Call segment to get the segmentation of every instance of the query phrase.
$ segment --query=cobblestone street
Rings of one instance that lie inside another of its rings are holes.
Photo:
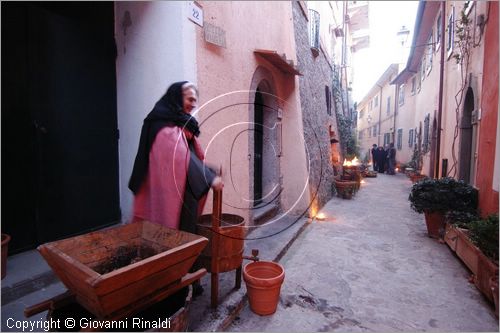
[[[328,217],[328,221],[311,223],[279,262],[285,267],[285,278],[277,311],[274,315],[262,317],[251,312],[247,304],[228,331],[441,331],[498,331],[498,324],[492,308],[473,284],[468,283],[469,272],[449,249],[446,245],[428,237],[423,215],[413,212],[407,199],[411,183],[406,177],[400,174],[393,176],[379,174],[377,178],[366,178],[360,190],[352,200],[332,198],[322,210]]]

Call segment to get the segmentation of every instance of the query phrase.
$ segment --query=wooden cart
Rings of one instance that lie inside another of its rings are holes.
[[[135,314],[164,299],[175,292],[198,280],[207,272],[204,268],[192,273],[187,272],[208,242],[208,238],[168,228],[146,221],[141,221],[41,245],[38,249],[55,273],[69,290],[68,294],[62,296],[62,301],[71,297],[99,320],[117,320]],[[43,307],[55,302],[52,298],[33,307]],[[111,264],[118,266],[109,268]]]

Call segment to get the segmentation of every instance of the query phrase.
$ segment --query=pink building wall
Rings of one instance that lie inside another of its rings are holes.
[[[478,170],[482,171],[477,173],[476,184],[479,190],[479,208],[483,216],[499,211],[499,198],[498,185],[493,184],[493,179],[495,160],[495,149],[498,121],[498,97],[499,69],[498,65],[499,51],[499,24],[498,20],[499,10],[498,2],[492,2],[489,13],[489,19],[485,29],[484,43],[485,47],[484,52],[484,67],[485,69],[482,82],[483,88],[481,99],[481,107],[482,117],[480,127],[478,157]]]
[[[283,72],[253,51],[257,49],[273,50],[286,55],[287,60],[293,60],[296,65],[292,9],[290,2],[228,2],[200,1],[205,21],[225,31],[225,47],[221,47],[205,41],[203,28],[198,27],[196,38],[197,77],[198,81],[200,105],[197,117],[201,125],[202,134],[200,138],[203,146],[207,149],[207,163],[223,167],[223,179],[225,183],[223,211],[240,215],[249,221],[251,217],[253,178],[251,171],[253,169],[252,142],[253,119],[252,114],[255,89],[264,79],[264,91],[269,93],[265,98],[275,95],[276,107],[282,111],[282,131],[277,127],[269,128],[268,132],[279,137],[281,156],[274,156],[277,160],[271,160],[272,167],[277,167],[277,178],[272,180],[273,184],[283,187],[280,199],[281,209],[285,212],[302,213],[309,205],[309,195],[305,187],[307,183],[307,165],[304,144],[298,85],[298,79],[294,76]],[[210,197],[205,212],[211,212]],[[275,117],[274,125],[279,124],[279,119]],[[276,112],[276,110],[263,110],[267,112]],[[271,166],[264,164],[264,169]]]

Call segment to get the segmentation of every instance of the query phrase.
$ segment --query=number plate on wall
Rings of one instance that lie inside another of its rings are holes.
[[[189,1],[188,18],[195,23],[202,27],[203,27],[203,11],[201,7],[195,2],[193,1]]]

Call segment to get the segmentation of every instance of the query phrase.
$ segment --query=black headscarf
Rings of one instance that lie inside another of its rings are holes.
[[[167,126],[176,126],[187,129],[197,137],[200,133],[198,123],[195,118],[183,111],[183,99],[182,86],[188,81],[183,81],[174,83],[170,86],[165,94],[155,105],[153,109],[144,120],[141,132],[138,151],[136,156],[132,173],[129,183],[129,187],[135,195],[137,193],[147,173],[149,164],[149,154],[152,145],[158,132],[163,128]]]

